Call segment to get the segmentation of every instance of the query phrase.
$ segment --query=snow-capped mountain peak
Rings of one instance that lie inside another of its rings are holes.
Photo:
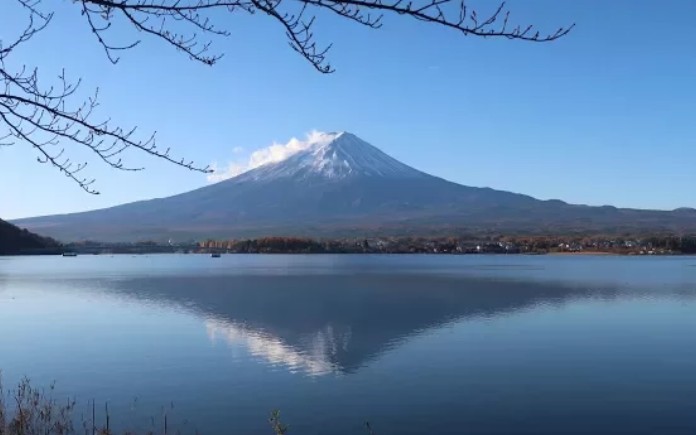
[[[300,178],[319,177],[331,180],[337,180],[355,177],[383,177],[410,178],[423,176],[424,174],[394,159],[368,143],[348,132],[333,132],[317,134],[306,148],[299,151],[282,161],[267,164],[236,177],[239,181],[252,179],[257,180],[268,180],[282,178]]]

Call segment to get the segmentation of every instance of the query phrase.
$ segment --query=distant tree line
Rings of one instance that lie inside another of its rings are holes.
[[[310,254],[333,253],[388,253],[473,254],[481,253],[508,254],[537,254],[562,252],[609,253],[626,255],[643,254],[696,254],[696,235],[657,235],[636,237],[630,236],[581,237],[575,236],[496,236],[478,237],[469,235],[456,237],[394,237],[372,238],[318,239],[302,237],[266,237],[254,239],[226,240],[208,240],[175,244],[152,241],[141,241],[133,243],[108,243],[93,241],[63,244],[49,238],[42,237],[0,220],[0,255],[35,254],[53,254],[69,251],[83,253],[165,253],[185,252],[274,253],[301,253]]]
[[[0,220],[0,255],[34,254],[49,253],[57,253],[60,244],[54,240],[34,234],[25,229],[21,229],[5,221]]]
[[[668,236],[630,237],[585,237],[537,236],[533,237],[503,236],[495,236],[480,238],[470,236],[462,237],[393,237],[362,239],[357,238],[343,239],[319,239],[292,237],[268,237],[256,239],[236,240],[207,240],[199,243],[199,250],[207,252],[254,253],[423,253],[456,254],[493,253],[506,254],[533,253],[576,252],[628,254],[696,254],[696,235],[683,236],[667,235]]]
[[[681,237],[673,236],[671,237],[651,237],[645,240],[649,246],[658,249],[664,249],[687,254],[696,254],[696,236],[691,236]]]
[[[199,243],[201,248],[212,250],[220,250],[237,253],[339,253],[362,252],[362,247],[346,241],[332,240],[321,241],[308,238],[290,237],[266,237],[257,239],[223,241],[209,240]]]
[[[633,236],[629,235],[619,236],[575,236],[569,237],[557,236],[513,237],[506,236],[499,239],[518,247],[524,252],[551,252],[564,251],[607,252],[621,254],[654,253],[696,254],[696,235],[669,235]]]

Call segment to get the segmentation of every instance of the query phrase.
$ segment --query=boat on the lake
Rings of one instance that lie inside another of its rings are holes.
[[[211,256],[213,258],[220,258],[221,256],[221,254],[219,253],[212,253]]]
[[[65,257],[76,257],[77,255],[77,253],[73,252],[63,252],[62,256]]]

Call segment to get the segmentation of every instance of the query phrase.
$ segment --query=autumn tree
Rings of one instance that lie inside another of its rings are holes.
[[[116,64],[123,53],[137,46],[143,38],[150,38],[179,51],[194,61],[213,66],[223,54],[212,50],[212,40],[229,36],[231,17],[235,14],[249,14],[273,21],[284,30],[289,45],[319,73],[328,74],[335,71],[328,59],[331,43],[319,44],[314,35],[315,12],[325,10],[339,18],[374,29],[381,28],[385,14],[413,19],[470,37],[495,38],[533,42],[550,42],[565,36],[574,26],[565,26],[543,34],[533,26],[514,24],[509,11],[503,2],[485,13],[473,9],[463,0],[69,0],[69,5],[80,10],[84,25],[110,61]],[[95,194],[94,179],[83,175],[88,162],[73,160],[71,150],[84,147],[95,159],[108,167],[125,171],[142,170],[140,166],[131,166],[122,159],[127,151],[139,152],[191,170],[205,172],[210,169],[173,155],[168,147],[158,147],[154,135],[143,135],[134,127],[126,127],[108,120],[97,119],[92,115],[98,103],[96,91],[91,99],[81,100],[76,93],[81,80],[71,80],[65,72],[50,71],[48,75],[59,77],[56,83],[45,85],[37,69],[31,66],[18,66],[11,63],[13,53],[50,25],[53,17],[55,1],[27,0],[4,0],[0,6],[0,14],[11,7],[20,7],[26,17],[26,28],[17,35],[5,35],[0,28],[0,144],[29,146],[35,150],[39,162],[50,165],[71,179],[87,192]],[[114,26],[124,26],[132,30],[133,39],[124,44],[113,42],[111,31]]]

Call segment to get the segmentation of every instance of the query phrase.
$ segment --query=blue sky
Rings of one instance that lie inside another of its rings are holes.
[[[119,65],[111,66],[71,3],[62,1],[53,24],[18,52],[12,62],[38,66],[47,80],[64,68],[69,76],[82,77],[85,92],[100,87],[99,115],[108,116],[126,126],[137,125],[145,132],[158,131],[159,143],[201,163],[242,161],[256,149],[304,135],[311,130],[350,131],[398,159],[421,170],[464,184],[520,192],[544,199],[557,198],[576,203],[664,209],[696,205],[692,192],[696,185],[694,120],[696,95],[696,64],[692,18],[696,12],[696,1],[519,1],[508,2],[515,20],[550,30],[576,21],[577,27],[567,38],[546,44],[462,37],[454,32],[403,18],[386,19],[383,29],[371,30],[321,14],[316,32],[320,41],[335,43],[330,58],[337,71],[331,75],[321,75],[287,46],[282,30],[262,16],[234,15],[227,25],[233,36],[215,41],[214,48],[226,54],[216,67],[206,67],[151,39],[123,54]],[[36,152],[20,144],[0,149],[0,216],[5,219],[94,209],[142,199],[167,196],[208,184],[205,175],[182,170],[134,152],[126,156],[130,163],[148,167],[142,173],[119,173],[92,161],[89,174],[96,177],[101,196],[88,195],[50,167],[36,163]],[[0,15],[0,37],[6,38],[24,22],[16,9]],[[116,32],[115,37],[128,40],[139,35]]]

